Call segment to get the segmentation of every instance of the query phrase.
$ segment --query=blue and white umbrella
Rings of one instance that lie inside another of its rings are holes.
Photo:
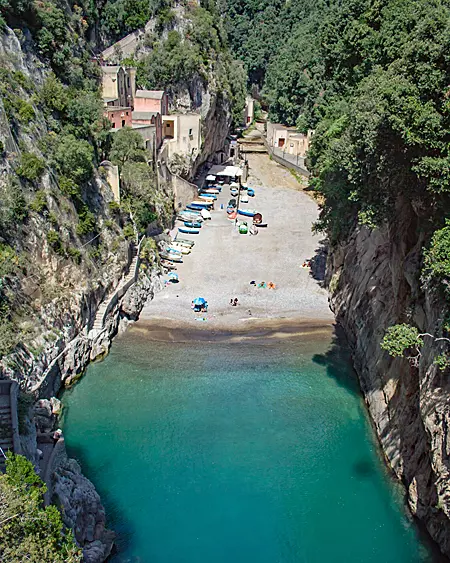
[[[200,297],[197,298],[193,300],[193,302],[194,305],[198,305],[200,306],[206,304],[206,300],[204,298]]]
[[[173,272],[170,272],[168,275],[169,279],[172,280],[177,280],[178,282],[179,277],[177,273]]]

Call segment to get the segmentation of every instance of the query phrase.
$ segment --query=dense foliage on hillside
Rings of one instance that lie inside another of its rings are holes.
[[[373,229],[394,217],[400,208],[416,217],[417,237],[422,236],[426,244],[422,272],[422,285],[441,289],[450,302],[450,153],[450,2],[445,0],[338,0],[294,3],[275,0],[223,0],[227,14],[228,28],[234,47],[245,63],[252,81],[262,87],[263,96],[269,107],[269,119],[297,126],[300,130],[317,129],[309,156],[309,166],[313,173],[311,184],[322,197],[321,216],[315,228],[328,232],[332,243],[345,240],[358,223]]]
[[[0,476],[0,560],[15,563],[77,563],[82,561],[82,555],[74,541],[72,532],[64,529],[60,513],[55,506],[43,507],[43,496],[47,487],[34,471],[33,465],[22,456],[7,453],[6,474]]]
[[[190,89],[198,82],[208,85],[209,90],[230,99],[234,123],[239,125],[242,118],[246,94],[246,74],[241,63],[233,59],[229,50],[227,37],[222,21],[212,1],[207,7],[189,6],[185,9],[184,31],[175,29],[168,31],[167,37],[147,37],[147,46],[152,48],[148,54],[134,63],[138,67],[137,81],[140,86],[146,88],[164,88],[175,97],[180,89]]]

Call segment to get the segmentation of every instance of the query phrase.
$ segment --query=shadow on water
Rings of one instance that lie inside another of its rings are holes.
[[[337,324],[330,348],[325,354],[315,354],[312,359],[313,362],[325,368],[327,376],[335,380],[340,385],[355,395],[361,396],[357,375],[353,369],[351,359],[351,354],[343,329]]]
[[[68,446],[67,448],[69,457],[75,459],[83,469],[83,474],[89,478],[95,481],[95,487],[100,497],[107,516],[107,526],[115,532],[116,536],[111,556],[107,560],[123,561],[120,559],[115,559],[121,552],[125,552],[132,543],[134,532],[132,521],[126,519],[123,511],[113,500],[108,488],[102,487],[93,477],[95,473],[100,473],[108,469],[109,461],[102,465],[98,466],[94,469],[90,464],[83,452],[84,450],[82,446]],[[139,558],[132,559],[128,558],[123,560],[124,563],[139,563]]]

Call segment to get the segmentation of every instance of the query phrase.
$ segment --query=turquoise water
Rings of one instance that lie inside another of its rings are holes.
[[[262,344],[248,343],[198,343],[182,344],[149,342],[131,331],[116,341],[107,360],[90,366],[84,379],[64,396],[65,414],[64,429],[70,455],[77,457],[102,496],[112,526],[118,533],[118,552],[112,560],[116,563],[411,563],[432,561],[403,509],[401,496],[382,466],[356,383],[343,351],[329,342],[280,341]]]

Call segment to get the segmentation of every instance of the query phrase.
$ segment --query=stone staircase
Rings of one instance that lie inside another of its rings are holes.
[[[4,380],[0,382],[0,446],[5,455],[8,450],[16,453],[20,453],[20,449],[18,437],[17,408],[17,383],[10,381]],[[0,451],[0,472],[5,472],[5,458]],[[13,405],[11,401],[15,401]]]
[[[108,298],[103,301],[99,307],[96,314],[92,328],[92,330],[97,331],[101,331],[104,326],[104,322],[106,313],[111,301],[115,295],[119,292],[121,288],[125,286],[134,278],[138,259],[138,249],[133,245],[132,252],[132,260],[129,269],[128,274],[124,277],[115,291],[113,295],[108,296]]]

